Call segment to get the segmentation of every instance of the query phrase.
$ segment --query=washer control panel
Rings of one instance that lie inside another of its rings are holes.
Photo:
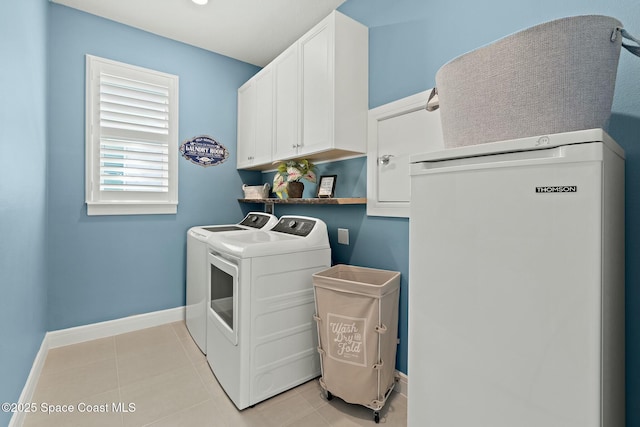
[[[312,231],[316,223],[316,221],[307,218],[291,217],[283,217],[272,229],[271,231],[275,231],[283,233],[290,234],[298,236],[305,237]]]
[[[241,221],[240,225],[242,225],[258,229],[263,228],[268,221],[270,220],[271,216],[267,214],[254,213],[250,213]]]

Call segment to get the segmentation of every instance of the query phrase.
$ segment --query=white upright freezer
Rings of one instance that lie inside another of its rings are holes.
[[[621,427],[625,426],[624,364],[624,151],[602,129],[589,130],[464,147],[412,156],[411,175],[408,366],[408,424],[413,427]]]

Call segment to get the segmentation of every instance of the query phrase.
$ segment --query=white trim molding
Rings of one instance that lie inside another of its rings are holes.
[[[178,155],[179,93],[179,76],[86,54],[85,125],[85,198],[88,215],[176,214],[178,201]]]
[[[117,335],[151,327],[179,321],[185,319],[185,306],[153,312],[102,322],[55,331],[47,333],[49,344],[49,348],[54,348]]]
[[[103,322],[49,332],[46,333],[32,366],[18,403],[25,404],[33,401],[33,396],[49,350],[55,348],[64,346],[117,335],[138,330],[180,321],[185,319],[185,306],[132,316]],[[9,427],[18,427],[23,425],[25,418],[25,412],[15,412],[9,423]]]
[[[18,401],[19,404],[24,404],[32,402],[40,375],[44,366],[49,346],[48,345],[48,336],[45,334],[39,350],[35,358],[31,369],[24,387]],[[23,425],[26,417],[26,412],[20,411],[13,412],[13,414],[8,425],[10,427],[18,427]]]

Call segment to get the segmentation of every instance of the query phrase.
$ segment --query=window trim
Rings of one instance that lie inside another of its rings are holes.
[[[178,93],[179,80],[178,76],[102,58],[87,54],[86,59],[85,126],[85,202],[87,206],[87,215],[129,215],[152,214],[176,214],[178,202],[178,115],[179,100]],[[132,74],[148,74],[150,79],[162,78],[167,80],[169,92],[169,105],[174,108],[169,108],[168,151],[168,162],[169,180],[168,191],[163,193],[137,193],[141,197],[136,197],[134,192],[125,192],[127,197],[121,199],[110,197],[117,193],[101,191],[99,182],[100,158],[100,115],[99,98],[100,84],[95,82],[94,78],[105,67],[110,69],[117,68],[123,73],[118,76],[125,78],[132,78]],[[97,132],[92,131],[97,127]]]

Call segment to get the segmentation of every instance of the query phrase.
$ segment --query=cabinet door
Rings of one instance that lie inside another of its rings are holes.
[[[298,80],[299,76],[298,69],[298,50],[296,44],[289,48],[274,61],[275,83],[275,137],[273,147],[273,156],[274,160],[278,160],[293,157],[297,154],[297,148],[299,144],[298,123],[299,118],[298,113],[299,83]]]
[[[439,110],[434,112],[428,112],[425,108],[428,98],[429,90],[376,108],[369,111],[369,130],[367,180],[367,214],[379,216],[408,217],[411,199],[410,184],[410,156],[419,153],[444,149]]]
[[[255,77],[255,130],[254,134],[255,142],[253,165],[266,164],[272,162],[273,124],[273,68],[269,67],[262,70],[260,74]]]
[[[300,40],[300,47],[302,82],[302,140],[301,155],[331,148],[333,144],[333,102],[334,98],[333,81],[334,60],[333,55],[333,32],[334,24],[333,20],[327,20],[326,25],[320,26],[317,30]]]
[[[410,189],[410,165],[409,161],[410,155],[431,150],[429,145],[441,141],[441,137],[430,138],[430,134],[440,132],[439,117],[439,112],[428,112],[425,108],[421,109],[383,120],[378,122],[378,200],[382,202],[409,202],[411,198]]]
[[[237,131],[237,168],[245,168],[251,166],[255,151],[255,98],[256,93],[255,86],[255,81],[251,80],[238,89],[238,108]]]

